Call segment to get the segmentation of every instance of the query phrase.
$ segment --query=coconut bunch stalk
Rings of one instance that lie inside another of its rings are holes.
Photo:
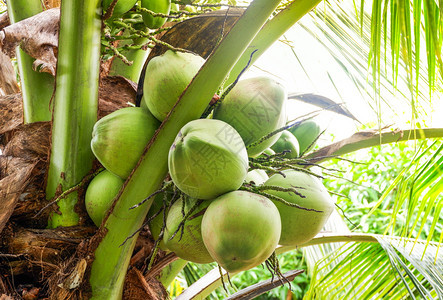
[[[51,120],[52,113],[50,109],[50,102],[54,89],[54,80],[53,76],[47,73],[41,73],[33,70],[33,66],[34,59],[17,46],[16,54],[21,83],[21,91],[23,99],[23,115],[24,123],[29,123],[41,121],[47,121]],[[15,0],[7,2],[8,13],[11,23],[15,23],[44,11],[40,0]]]
[[[141,227],[153,200],[151,200],[134,210],[129,209],[137,204],[157,190],[160,186],[167,173],[167,158],[169,149],[181,127],[190,121],[199,118],[217,90],[241,55],[280,2],[276,0],[255,0],[249,7],[214,51],[194,78],[147,146],[144,154],[123,188],[101,228],[104,234],[94,254],[95,259],[92,265],[89,282],[92,290],[92,299],[119,299],[121,296],[125,274],[136,239],[137,235],[128,240],[125,239],[135,232]],[[146,174],[149,174],[149,180],[146,180]],[[101,238],[99,233],[96,238]]]
[[[61,6],[61,12],[56,84],[52,130],[52,144],[46,191],[47,198],[51,199],[80,183],[82,179],[90,171],[94,157],[90,147],[91,136],[93,127],[97,119],[100,50],[101,21],[100,16],[100,0],[87,1],[65,0]],[[76,191],[57,201],[58,212],[50,214],[49,227],[55,228],[59,226],[72,226],[78,224],[79,218],[75,208],[79,197]]]

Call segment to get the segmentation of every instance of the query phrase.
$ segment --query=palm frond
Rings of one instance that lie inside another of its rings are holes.
[[[382,247],[399,261],[401,256],[418,271],[419,271],[428,284],[427,286],[416,285],[417,288],[420,288],[425,291],[427,296],[437,293],[439,299],[443,299],[443,254],[440,248],[441,246],[439,243],[431,242],[430,243],[424,240],[416,240],[385,236],[377,238]],[[404,267],[405,271],[409,271],[408,268]],[[405,266],[403,262],[401,266]]]
[[[437,5],[434,1],[423,2],[419,0],[411,2],[400,0],[385,1],[377,0],[372,1],[372,7],[363,0],[359,3],[338,1],[332,0],[324,3],[325,9],[317,8],[309,18],[304,18],[301,23],[304,30],[316,38],[348,76],[352,80],[362,96],[379,116],[380,123],[385,110],[395,111],[400,106],[409,107],[412,119],[416,119],[419,115],[425,116],[430,104],[430,96],[441,85],[443,76],[436,76],[436,72],[442,68],[441,55],[442,24],[440,15],[442,10],[436,9]],[[425,8],[433,6],[432,10]],[[368,89],[371,85],[374,90]]]
[[[370,216],[383,202],[388,201],[388,195],[394,190],[396,191],[393,203],[387,205],[392,206],[392,217],[386,229],[385,233],[398,234],[403,237],[412,238],[420,238],[429,241],[441,242],[443,238],[442,228],[443,218],[442,212],[443,206],[443,186],[441,182],[443,179],[443,145],[440,141],[436,141],[424,150],[420,151],[393,181],[373,208],[369,213]]]
[[[325,256],[322,252],[318,252],[318,246],[309,247],[305,249],[305,253],[321,253],[316,262],[312,271],[312,278],[310,289],[306,295],[306,299],[414,299],[418,297],[429,299],[441,298],[442,289],[443,255],[438,253],[438,243],[431,243],[424,253],[427,242],[423,241],[414,247],[415,240],[403,239],[396,237],[373,235],[380,243],[353,243],[339,244],[336,250]],[[313,256],[307,256],[307,260],[312,260]],[[424,252],[423,260],[421,257]]]
[[[440,243],[419,239],[412,239],[395,236],[377,235],[368,235],[375,239],[371,242],[363,242],[337,243],[325,243],[302,248],[312,280],[310,285],[310,289],[306,295],[306,299],[414,299],[417,297],[425,299],[441,299],[443,291],[443,252]],[[327,232],[339,233],[352,235],[343,220],[335,211],[323,229]],[[415,159],[424,158],[424,153],[420,152]]]

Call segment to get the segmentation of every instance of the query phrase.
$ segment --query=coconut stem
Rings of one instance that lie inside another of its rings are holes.
[[[172,181],[168,181],[170,182],[165,183],[163,187],[163,188],[160,189],[156,191],[147,197],[137,204],[129,208],[130,209],[134,209],[139,207],[156,195],[166,191],[169,188],[173,185]]]
[[[275,251],[271,254],[271,255],[265,262],[266,267],[267,267],[270,272],[272,277],[272,281],[274,280],[274,276],[277,276],[279,280],[282,284],[283,285],[287,282],[289,286],[289,290],[291,290],[292,292],[291,286],[289,281],[281,272],[280,266],[279,263],[278,258]]]
[[[249,162],[250,169],[259,169],[267,171],[270,174],[275,174],[277,173],[285,177],[284,173],[280,172],[282,171],[277,170],[272,167],[267,166],[257,163],[250,161]]]
[[[170,240],[172,240],[181,229],[181,231],[179,242],[182,238],[184,233],[184,226],[186,221],[192,214],[197,208],[204,200],[197,200],[195,203],[186,214],[185,213],[182,220],[175,231],[169,239]],[[182,212],[183,214],[184,212],[184,208],[186,200],[187,199],[183,199]]]
[[[258,50],[251,52],[250,58],[246,65],[240,73],[232,84],[230,84],[220,97],[218,101],[216,101],[213,105],[209,105],[206,111],[203,113],[201,118],[205,118],[215,109],[222,103],[225,98],[238,82],[243,73],[248,69],[251,63],[253,55]]]
[[[304,189],[303,187],[296,187],[294,186],[289,188],[285,188],[278,186],[263,185],[261,186],[257,186],[256,189],[260,191],[271,190],[283,192],[291,193],[291,192],[297,195],[302,198],[306,198],[307,197],[297,191],[297,188],[300,189]]]
[[[220,275],[221,281],[223,288],[225,291],[225,292],[229,294],[228,290],[227,289],[226,285],[224,281],[224,276],[223,271],[220,265],[218,265],[218,267]]]
[[[239,190],[243,190],[251,192],[257,194],[261,195],[271,200],[277,201],[282,203],[288,206],[308,211],[312,211],[321,213],[324,211],[320,211],[315,209],[306,208],[294,203],[291,203],[287,201],[280,197],[264,192],[263,192],[262,188],[267,186],[261,186],[257,187],[258,186],[252,186],[248,184],[244,184]],[[270,190],[274,190],[286,192],[294,192],[294,190],[290,188],[288,189],[283,188],[274,186],[268,186]]]
[[[148,39],[157,44],[167,47],[169,50],[182,52],[193,53],[190,51],[182,48],[178,48],[171,45],[155,38],[153,33],[149,33],[139,30],[136,29],[130,24],[125,23],[121,21],[114,21],[114,24],[121,26],[121,27],[126,29],[140,37],[143,37]]]

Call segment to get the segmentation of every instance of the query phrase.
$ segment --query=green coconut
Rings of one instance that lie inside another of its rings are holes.
[[[167,15],[169,14],[171,7],[171,0],[140,0],[140,6],[149,10],[155,13],[159,13]],[[164,25],[167,19],[166,17],[160,17],[162,16],[154,17],[153,15],[146,12],[142,12],[143,21],[147,27],[151,29],[155,29],[159,28]]]
[[[295,188],[303,197],[292,192],[287,192],[267,190],[267,193],[277,196],[291,203],[295,203],[304,208],[313,209],[322,212],[309,211],[294,207],[291,207],[283,203],[277,201],[273,201],[277,207],[280,213],[282,226],[282,233],[280,239],[279,244],[289,246],[294,246],[302,244],[309,241],[319,233],[328,219],[334,208],[334,203],[327,190],[318,178],[307,173],[293,170],[283,170],[285,177],[280,174],[275,174],[266,181],[264,185],[275,186],[286,188]]]
[[[277,153],[281,153],[284,151],[289,151],[284,156],[288,158],[297,158],[299,155],[300,150],[299,149],[299,144],[297,140],[292,133],[286,130],[284,130],[279,138],[274,145],[271,146],[271,149]]]
[[[290,128],[289,130],[296,138],[299,144],[300,154],[308,153],[315,145],[317,139],[321,132],[321,128],[320,124],[313,120],[309,119],[301,123],[297,126]]]
[[[255,169],[248,172],[246,178],[245,177],[245,182],[248,183],[252,181],[256,185],[262,185],[265,181],[269,179],[268,175],[267,174],[264,170],[259,169]]]
[[[105,168],[123,179],[127,178],[141,156],[147,144],[160,124],[149,112],[137,107],[129,107],[117,110],[97,121],[93,128],[91,144],[92,151],[96,157]]]
[[[214,260],[228,272],[236,272],[246,270],[254,267],[265,261],[274,251],[279,241],[281,229],[281,223],[279,213],[274,204],[267,198],[263,196],[245,191],[235,191],[225,194],[217,198],[210,203],[203,217],[202,224],[202,233],[204,244]]]
[[[233,126],[239,133],[248,149],[248,155],[252,157],[257,156],[267,148],[271,146],[278,140],[280,133],[273,136],[252,147],[248,147],[258,141],[268,134],[285,125],[286,119],[285,103],[287,98],[286,88],[278,82],[268,77],[257,77],[239,81],[220,104],[214,109],[213,119],[223,120]]]
[[[212,199],[224,193],[238,189],[243,183],[248,171],[248,159],[246,149],[240,136],[234,128],[228,124],[219,120],[205,119],[198,119],[188,123],[181,129],[169,151],[168,161],[169,173],[175,185],[183,192],[193,198],[204,199]]]
[[[172,195],[169,191],[160,193],[155,196],[146,218],[151,219],[155,215],[156,215],[153,219],[148,222],[148,225],[153,238],[158,241],[162,229],[164,224],[165,213],[163,209],[163,203],[165,200],[167,205],[168,205]],[[159,248],[165,251],[168,250],[162,238],[159,244]]]
[[[128,11],[136,4],[137,0],[118,0],[115,6],[114,7],[112,14],[113,17],[118,17],[122,15]],[[109,7],[113,0],[103,0],[102,3],[103,10],[106,11]]]
[[[121,178],[106,170],[104,170],[94,177],[89,184],[86,191],[85,198],[85,206],[88,214],[96,226],[99,227],[105,215],[112,204],[114,199],[118,193],[122,186],[124,182]]]
[[[166,221],[166,227],[163,240],[167,248],[175,253],[179,257],[186,260],[197,263],[209,263],[214,261],[207,250],[202,240],[201,227],[203,215],[211,201],[202,201],[202,202],[185,222],[182,235],[181,230],[172,238],[183,218],[183,210],[186,215],[195,204],[196,204],[197,200],[189,197],[185,202],[184,211],[183,208],[183,200],[181,199],[175,202],[171,207],[168,213]]]
[[[197,55],[181,52],[175,52],[168,50],[163,55],[155,57],[149,61],[146,69],[146,73],[144,81],[144,92],[141,107],[147,107],[150,111],[158,120],[163,121],[197,72],[204,63],[204,59]]]
[[[275,151],[270,148],[268,148],[264,150],[261,154],[263,157],[264,155],[262,154],[265,154],[269,156],[274,155],[275,153]]]

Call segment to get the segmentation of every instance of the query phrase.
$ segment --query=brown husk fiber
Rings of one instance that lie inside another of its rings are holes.
[[[75,280],[87,275],[92,258],[89,240],[98,230],[87,217],[81,226],[53,229],[46,229],[48,215],[52,208],[45,209],[37,215],[50,201],[45,198],[45,181],[51,143],[50,122],[40,122],[23,125],[22,101],[20,93],[0,97],[0,148],[2,152],[0,158],[0,299],[87,299],[89,295],[87,283],[80,281],[80,285],[74,289],[70,288]],[[145,276],[147,259],[152,250],[153,241],[146,228],[140,234],[131,264],[131,269],[127,276],[124,293],[124,299],[165,299],[167,294],[161,284],[151,276]],[[98,119],[118,109],[130,106],[134,101],[136,92],[134,83],[122,77],[105,77],[100,81]],[[160,261],[165,253],[161,253],[156,260]]]

